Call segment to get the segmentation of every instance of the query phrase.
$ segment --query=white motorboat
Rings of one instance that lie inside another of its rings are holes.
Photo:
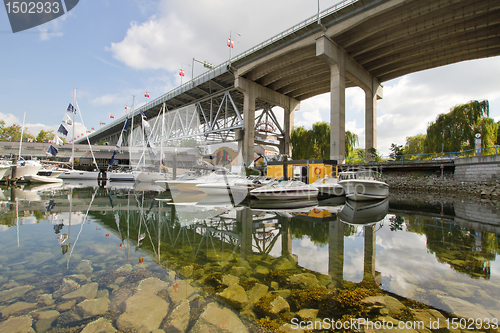
[[[250,194],[256,197],[260,200],[277,200],[300,199],[310,199],[308,200],[316,199],[319,191],[316,187],[304,183],[299,181],[275,181],[271,183],[256,189],[250,191]]]
[[[317,190],[319,191],[318,195],[323,197],[330,196],[341,196],[345,195],[345,192],[343,187],[338,183],[339,179],[337,178],[320,178],[310,185],[312,185],[319,189]]]
[[[58,177],[62,179],[83,180],[97,180],[99,173],[99,171],[94,171],[76,170],[72,169],[74,170],[64,170]]]
[[[61,169],[57,167],[50,167],[44,166],[38,171],[37,175],[42,176],[48,177],[55,178],[62,174],[64,171],[64,169]]]
[[[16,179],[20,179],[21,178],[25,179],[25,176],[36,175],[38,172],[42,167],[42,166],[38,161],[34,160],[20,160],[17,162],[16,175]]]
[[[362,170],[358,171],[341,172],[339,176],[340,180],[339,183],[344,189],[346,198],[356,201],[380,200],[388,197],[389,193],[389,187],[387,183],[375,179],[375,173],[369,170]]]
[[[368,224],[375,223],[382,220],[387,214],[389,207],[389,198],[384,198],[386,199],[376,201],[366,202],[360,202],[352,201],[348,199],[345,203],[343,209],[339,212],[338,216],[341,221],[353,224]]]
[[[42,176],[37,174],[35,175],[25,175],[24,178],[27,181],[33,183],[51,183],[62,184],[63,180],[64,179],[54,177]]]
[[[167,180],[168,185],[171,190],[173,187],[182,192],[203,192],[201,188],[196,185],[204,184],[220,183],[223,187],[233,183],[237,179],[241,178],[241,176],[229,173],[224,173],[214,172],[208,175],[190,179],[185,179]],[[226,195],[227,193],[227,187],[226,189]]]
[[[124,170],[114,170],[116,171],[111,171],[107,173],[107,177],[109,181],[126,182],[131,182],[135,181],[134,174],[132,171]]]

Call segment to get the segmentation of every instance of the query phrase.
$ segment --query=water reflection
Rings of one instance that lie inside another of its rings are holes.
[[[475,222],[458,217],[413,210],[408,204],[404,209],[392,208],[388,199],[374,203],[343,202],[336,198],[328,201],[286,202],[289,207],[249,200],[234,208],[230,197],[223,199],[204,195],[181,195],[174,197],[151,186],[140,189],[116,186],[106,188],[86,187],[77,183],[41,192],[20,188],[2,188],[1,236],[8,247],[13,244],[5,240],[15,226],[20,244],[19,252],[8,250],[0,263],[20,261],[20,253],[40,247],[54,255],[46,262],[52,266],[69,270],[73,274],[72,259],[77,266],[84,260],[91,260],[94,266],[101,260],[105,263],[115,259],[115,266],[104,265],[101,270],[110,270],[125,263],[139,264],[151,270],[164,269],[173,270],[178,277],[191,279],[202,284],[211,279],[215,272],[247,279],[255,279],[264,285],[275,272],[312,272],[327,288],[344,288],[347,282],[378,286],[403,298],[411,299],[461,316],[500,317],[500,294],[498,286],[500,279],[498,226]],[[24,276],[36,273],[17,270],[2,270],[1,284],[14,279],[21,282]],[[52,242],[40,242],[32,233],[48,234],[41,228],[51,229]],[[144,265],[144,257],[149,258],[155,266]],[[57,252],[53,250],[54,245],[61,247]],[[34,265],[32,271],[41,272]]]

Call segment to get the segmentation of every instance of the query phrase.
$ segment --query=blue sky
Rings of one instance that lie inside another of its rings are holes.
[[[109,123],[111,113],[116,118],[125,114],[124,104],[132,104],[132,95],[136,95],[136,105],[145,104],[144,91],[148,89],[152,100],[180,85],[179,68],[185,69],[187,80],[191,75],[192,57],[218,64],[228,59],[229,55],[226,40],[231,32],[235,41],[234,56],[317,13],[317,1],[284,0],[266,1],[221,0],[213,1],[192,0],[188,1],[168,0],[114,0],[100,1],[80,0],[79,4],[69,13],[51,22],[16,34],[12,34],[5,10],[0,9],[0,116],[7,124],[20,123],[26,111],[26,127],[34,136],[42,129],[48,130],[57,129],[68,105],[73,100],[73,89],[77,87],[77,99],[87,128],[99,128],[99,122]],[[457,104],[465,103],[472,99],[490,99],[490,117],[500,121],[500,57],[466,62],[417,73],[384,83],[384,98],[378,102],[378,150],[385,153],[392,142],[404,144],[406,136],[424,133],[428,123]],[[346,128],[360,135],[360,147],[364,146],[364,97],[360,89],[352,88],[346,91]],[[325,94],[302,102],[300,110],[295,114],[295,124],[309,127],[316,121],[329,120],[329,95]],[[335,4],[336,0],[320,0],[321,10]],[[204,70],[198,63],[195,67],[195,76],[202,74]]]

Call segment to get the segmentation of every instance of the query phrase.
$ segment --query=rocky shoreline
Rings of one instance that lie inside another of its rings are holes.
[[[387,173],[383,175],[382,180],[390,186],[391,193],[406,194],[431,194],[437,196],[445,196],[449,199],[488,200],[496,202],[500,201],[500,181],[486,182],[466,182],[458,181],[453,178],[453,174],[446,174],[442,177],[433,174],[429,175],[425,175],[413,173]]]

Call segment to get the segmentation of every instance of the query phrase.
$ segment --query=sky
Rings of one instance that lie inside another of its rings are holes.
[[[76,96],[86,129],[99,129],[101,123],[108,123],[126,114],[125,105],[132,105],[132,95],[136,96],[136,107],[146,103],[144,92],[148,91],[152,100],[180,85],[179,69],[183,68],[186,74],[184,81],[191,78],[193,58],[217,65],[229,59],[229,49],[225,43],[230,34],[236,43],[231,56],[239,54],[317,13],[319,2],[300,0],[249,1],[237,0],[188,0],[105,0],[101,1],[82,0],[67,14],[45,24],[13,34],[5,11],[0,7],[0,119],[5,121],[7,126],[22,123],[26,111],[25,127],[34,136],[41,130],[57,130],[76,89]],[[383,154],[387,154],[391,143],[404,144],[407,137],[426,132],[427,125],[441,113],[446,113],[455,105],[474,100],[488,99],[490,103],[490,116],[498,122],[500,115],[500,57],[464,62],[411,74],[384,83],[384,98],[377,103],[377,148]],[[346,92],[346,129],[359,135],[359,147],[364,147],[364,96],[361,88],[348,88]],[[295,115],[295,125],[310,128],[316,121],[329,121],[329,93],[304,100]],[[321,11],[333,5],[339,0],[320,0]],[[201,64],[194,63],[194,77],[206,72]],[[76,133],[86,130],[81,125]]]

